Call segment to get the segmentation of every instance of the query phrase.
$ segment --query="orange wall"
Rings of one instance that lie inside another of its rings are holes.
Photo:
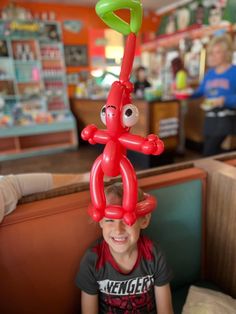
[[[54,11],[56,15],[56,20],[63,22],[65,20],[80,20],[84,26],[79,33],[75,35],[75,34],[64,31],[63,34],[64,44],[88,44],[88,32],[89,28],[107,28],[107,27],[100,18],[96,15],[94,7],[85,7],[74,5],[51,4],[43,3],[30,3],[26,1],[24,2],[15,0],[14,2],[21,7],[28,9],[33,13],[40,13]],[[155,32],[159,24],[160,20],[155,14],[150,11],[145,10],[142,25],[141,32]],[[11,1],[7,0],[1,0],[0,9],[4,8]],[[121,12],[121,16],[127,20],[128,16],[127,9],[126,12]]]
[[[76,5],[49,4],[47,3],[30,3],[26,1],[24,2],[15,0],[14,3],[20,7],[23,7],[31,11],[32,14],[39,13],[49,12],[51,11],[55,12],[56,20],[62,22],[66,20],[78,20],[82,22],[83,26],[80,32],[76,34],[63,30],[63,38],[64,44],[89,44],[89,29],[93,28],[98,29],[103,29],[107,27],[101,19],[96,15],[95,8],[84,7]],[[144,10],[144,13],[142,27],[139,34],[146,32],[156,32],[160,22],[160,18],[156,16],[153,12]],[[129,19],[129,13],[126,9],[125,11],[120,11],[119,15],[123,18],[128,21]],[[67,68],[67,72],[76,72],[81,69],[85,70],[90,68],[86,67],[82,67],[78,68],[75,67],[71,68]],[[8,0],[1,0],[0,6],[0,10],[11,2]]]

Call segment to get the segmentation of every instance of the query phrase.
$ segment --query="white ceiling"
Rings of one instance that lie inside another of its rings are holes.
[[[40,3],[55,3],[68,5],[72,5],[91,6],[95,6],[95,4],[99,1],[97,0],[27,0],[27,2],[28,2],[35,3],[39,2]],[[142,0],[143,7],[147,9],[158,10],[161,8],[178,3],[181,3],[186,2],[186,0],[175,0],[177,1],[169,0]],[[25,0],[18,0],[17,3],[24,2],[26,2]],[[116,0],[112,0],[110,1],[114,1]],[[189,1],[187,0],[187,1],[188,3]]]

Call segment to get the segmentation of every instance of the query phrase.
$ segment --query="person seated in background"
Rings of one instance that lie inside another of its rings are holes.
[[[29,195],[35,193],[47,191],[51,189],[61,187],[66,185],[89,181],[89,173],[79,174],[61,174],[39,173],[31,173],[27,174],[20,174],[12,175],[0,176],[0,224],[4,217],[14,211],[16,207],[18,200],[24,196]]]
[[[136,69],[135,73],[136,81],[135,79],[134,86],[134,92],[137,97],[143,98],[144,96],[144,92],[145,88],[150,87],[151,87],[151,85],[149,81],[147,79],[146,68],[142,66],[140,66]]]
[[[81,296],[82,314],[88,314],[119,313],[128,313],[173,314],[170,288],[169,283],[172,278],[172,273],[167,265],[164,255],[159,246],[146,237],[140,234],[141,230],[148,227],[151,217],[151,212],[138,218],[136,222],[131,226],[126,225],[122,219],[109,219],[105,217],[100,221],[100,226],[104,237],[88,250],[84,256],[80,264],[80,268],[75,282],[82,292]],[[116,183],[107,187],[105,191],[106,201],[110,205],[122,205],[123,195],[123,187],[121,183]],[[145,195],[142,190],[138,188],[138,202],[144,201]]]

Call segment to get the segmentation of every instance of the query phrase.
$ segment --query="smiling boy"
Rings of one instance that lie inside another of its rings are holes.
[[[135,223],[131,226],[126,225],[121,219],[112,219],[104,218],[99,222],[102,229],[103,239],[99,241],[91,248],[86,253],[81,262],[79,272],[76,279],[77,286],[82,290],[81,298],[82,314],[125,313],[133,313],[137,314],[146,313],[171,314],[173,313],[169,283],[171,276],[171,272],[159,247],[146,237],[143,236],[139,233],[149,225],[151,214],[146,214],[145,216],[139,217]],[[114,205],[122,205],[123,189],[119,182],[108,187],[105,192],[107,204]],[[144,200],[144,194],[139,188],[138,193],[138,202]]]

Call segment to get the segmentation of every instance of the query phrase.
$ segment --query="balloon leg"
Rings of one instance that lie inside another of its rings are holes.
[[[103,182],[104,174],[101,165],[102,159],[102,155],[100,155],[95,161],[91,171],[90,180],[90,188],[91,198],[93,206],[90,210],[90,214],[95,221],[100,221],[104,216],[104,209],[106,205],[106,202],[104,190],[104,180]]]
[[[137,194],[137,180],[135,172],[133,167],[129,160],[124,156],[123,156],[120,163],[121,174],[123,183],[123,202],[122,204],[125,212],[123,218],[126,224],[131,225],[136,221],[136,216]]]

